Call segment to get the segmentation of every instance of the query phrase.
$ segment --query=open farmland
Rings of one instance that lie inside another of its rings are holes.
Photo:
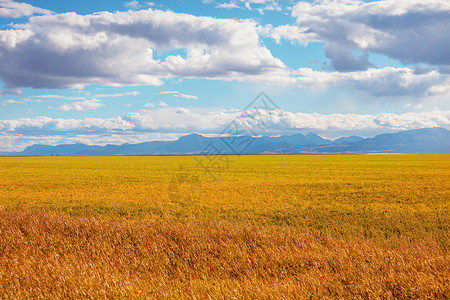
[[[91,297],[194,298],[310,298],[351,296],[355,298],[450,298],[450,240],[450,155],[269,155],[265,156],[230,156],[231,163],[213,180],[193,157],[0,157],[0,295],[15,298]]]

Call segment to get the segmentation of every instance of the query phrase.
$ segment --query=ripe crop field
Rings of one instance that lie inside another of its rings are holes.
[[[0,298],[244,298],[396,298],[403,299],[450,298],[450,155],[264,155],[260,156],[229,156],[230,164],[213,178],[199,165],[194,157],[185,156],[147,157],[0,157]]]

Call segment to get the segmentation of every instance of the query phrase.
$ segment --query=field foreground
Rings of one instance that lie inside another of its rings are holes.
[[[450,155],[323,155],[317,156],[254,156],[230,157],[231,163],[213,178],[191,157],[48,157],[0,158],[0,294],[5,298],[235,298],[318,298],[322,297],[383,298],[450,298],[449,217],[450,183]]]

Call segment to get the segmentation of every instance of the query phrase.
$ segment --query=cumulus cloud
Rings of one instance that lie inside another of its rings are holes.
[[[438,95],[442,95],[450,91],[450,83],[447,78],[436,71],[431,71],[427,73],[417,74],[412,69],[406,68],[399,68],[385,67],[387,68],[376,69],[372,68],[364,71],[344,72],[327,72],[315,71],[309,68],[300,68],[294,73],[298,76],[298,81],[302,86],[312,88],[326,88],[330,86],[343,86],[366,92],[377,97],[388,96],[411,96],[420,97]]]
[[[0,17],[13,18],[17,18],[39,14],[52,14],[52,11],[36,7],[29,4],[20,2],[16,2],[12,0],[0,0]]]
[[[435,110],[431,112],[397,114],[383,113],[375,115],[343,114],[321,114],[295,113],[278,110],[267,111],[263,110],[252,111],[243,115],[239,112],[233,111],[194,111],[184,108],[165,107],[154,110],[128,114],[122,119],[135,126],[134,130],[143,131],[194,132],[220,133],[229,123],[238,118],[244,123],[252,127],[257,133],[257,124],[252,116],[257,116],[267,121],[267,133],[276,132],[281,133],[298,129],[304,129],[324,131],[334,131],[371,130],[378,129],[401,130],[414,129],[428,127],[450,127],[450,111]]]
[[[149,9],[145,10],[110,13],[102,12],[84,16],[71,13],[31,17],[29,23],[16,25],[14,29],[0,31],[0,77],[8,88],[28,87],[39,88],[78,88],[88,84],[100,84],[113,86],[134,85],[162,85],[164,79],[174,77],[201,78],[233,80],[243,77],[247,80],[264,80],[284,72],[288,76],[286,66],[278,59],[272,56],[269,50],[261,44],[256,22],[248,20],[217,19]],[[186,56],[170,55],[163,59],[154,58],[154,50],[163,51],[171,49],[186,49]]]
[[[292,16],[296,18],[296,24],[302,32],[308,32],[311,41],[317,40],[326,42],[326,55],[331,59],[335,70],[340,71],[366,70],[370,65],[365,54],[361,57],[353,57],[353,51],[358,50],[386,55],[405,64],[411,64],[424,63],[443,68],[450,65],[448,28],[450,28],[450,2],[445,0],[431,0],[427,1],[413,0],[406,1],[388,0],[365,2],[358,0],[322,0],[311,2],[301,1],[293,7]],[[289,34],[281,37],[288,38]],[[296,35],[291,35],[294,40]]]
[[[210,132],[220,132],[225,126],[239,115],[236,113],[229,113],[221,111],[208,112],[192,111],[186,108],[163,107],[156,110],[152,110],[136,113],[128,113],[123,119],[135,125],[135,130],[142,131],[187,132],[203,131]]]
[[[301,28],[297,26],[291,25],[283,25],[275,27],[270,24],[263,27],[259,27],[260,34],[264,37],[269,37],[273,39],[279,44],[282,40],[287,40],[299,44],[306,45],[311,42],[317,41],[315,33],[310,32],[308,27]]]
[[[120,131],[133,129],[134,125],[129,123],[120,117],[105,119],[96,118],[76,119],[64,119],[58,118],[56,119],[48,117],[38,117],[36,118],[22,118],[14,120],[0,120],[0,130],[3,132],[12,132],[20,134],[46,135],[58,133],[59,134],[69,134],[75,132],[82,132],[86,133],[89,132],[113,130]]]
[[[65,134],[76,132],[86,134],[90,132],[150,132],[169,132],[173,133],[188,132],[219,133],[231,122],[237,118],[242,122],[252,127],[256,130],[258,125],[254,120],[254,115],[267,121],[267,133],[275,132],[282,133],[286,131],[299,129],[320,130],[348,130],[366,130],[379,129],[402,130],[429,127],[441,127],[450,128],[450,111],[444,111],[436,109],[430,112],[422,112],[418,113],[410,112],[401,114],[383,113],[374,115],[348,114],[339,114],[295,113],[279,110],[266,111],[261,109],[249,111],[244,114],[235,110],[217,110],[193,109],[170,107],[161,107],[153,110],[129,113],[122,117],[104,119],[98,118],[74,119],[55,119],[47,117],[29,118],[23,118],[15,120],[0,120],[0,131],[12,133],[48,135],[52,133]]]

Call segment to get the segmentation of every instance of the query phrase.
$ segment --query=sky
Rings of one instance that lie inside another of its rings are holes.
[[[272,0],[208,0],[188,1],[176,0],[154,1],[80,0],[76,1],[42,0],[24,1],[0,0],[0,152],[20,151],[33,144],[51,145],[80,143],[100,145],[144,142],[154,140],[172,140],[189,133],[197,133],[209,136],[217,135],[231,122],[242,115],[242,110],[263,91],[278,108],[278,113],[259,134],[271,136],[313,132],[327,138],[355,135],[369,137],[377,134],[429,127],[450,128],[450,2],[446,0],[391,0],[369,1],[347,0],[292,1]]]

